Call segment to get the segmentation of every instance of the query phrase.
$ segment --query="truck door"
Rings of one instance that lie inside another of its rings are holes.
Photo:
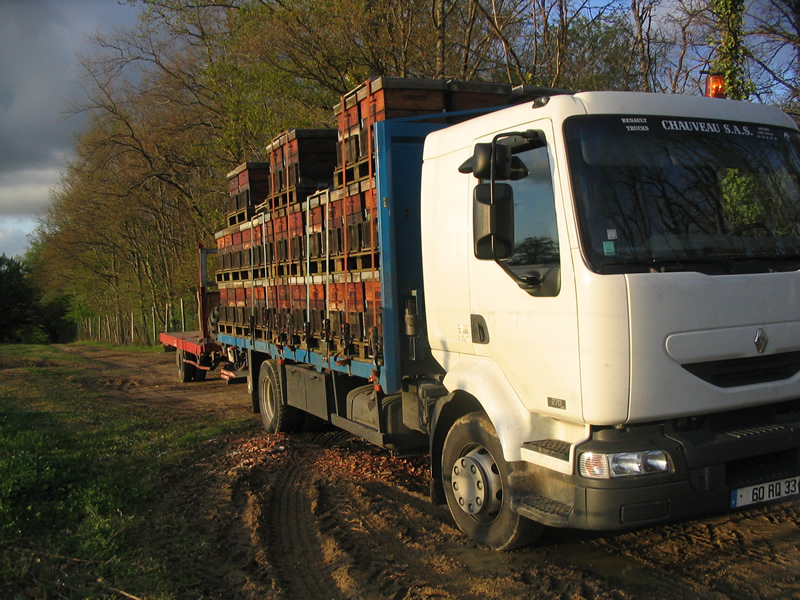
[[[527,175],[520,179],[504,181],[513,190],[513,210],[514,236],[511,256],[505,260],[479,259],[472,254],[469,260],[470,323],[474,354],[495,361],[524,405],[529,411],[548,414],[558,419],[580,420],[582,415],[580,395],[579,362],[575,283],[560,187],[557,183],[563,175],[554,159],[553,134],[549,123],[538,122],[531,127],[544,133],[546,146],[513,153],[525,164]],[[507,398],[487,399],[481,398],[482,402],[508,402]],[[475,186],[481,182],[473,178]]]

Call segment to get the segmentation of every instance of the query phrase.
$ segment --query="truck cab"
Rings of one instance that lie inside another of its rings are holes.
[[[405,424],[430,434],[435,497],[446,499],[461,530],[492,547],[506,549],[530,540],[544,526],[621,530],[798,494],[800,467],[800,142],[794,121],[777,109],[730,100],[618,92],[589,92],[549,96],[430,133],[425,141],[420,210],[425,332],[430,352],[443,373],[433,388],[417,393],[426,418],[409,418]]]

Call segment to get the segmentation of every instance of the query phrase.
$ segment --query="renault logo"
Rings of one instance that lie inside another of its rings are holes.
[[[768,337],[766,333],[763,328],[758,328],[754,339],[754,343],[759,354],[763,354],[767,347],[769,342]]]

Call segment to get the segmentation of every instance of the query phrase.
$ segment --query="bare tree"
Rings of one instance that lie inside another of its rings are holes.
[[[756,80],[758,86],[757,93],[766,99],[774,99],[780,102],[785,109],[796,115],[800,115],[800,50],[800,4],[793,0],[758,0],[751,5],[747,17],[752,26],[749,37],[751,55],[755,63],[760,67],[762,76]]]

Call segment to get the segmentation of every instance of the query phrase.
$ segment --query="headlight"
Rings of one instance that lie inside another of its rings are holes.
[[[668,455],[662,450],[651,450],[640,452],[629,452],[610,454],[587,452],[580,455],[579,462],[580,474],[585,477],[599,479],[608,479],[614,477],[634,476],[669,471],[669,462]]]

